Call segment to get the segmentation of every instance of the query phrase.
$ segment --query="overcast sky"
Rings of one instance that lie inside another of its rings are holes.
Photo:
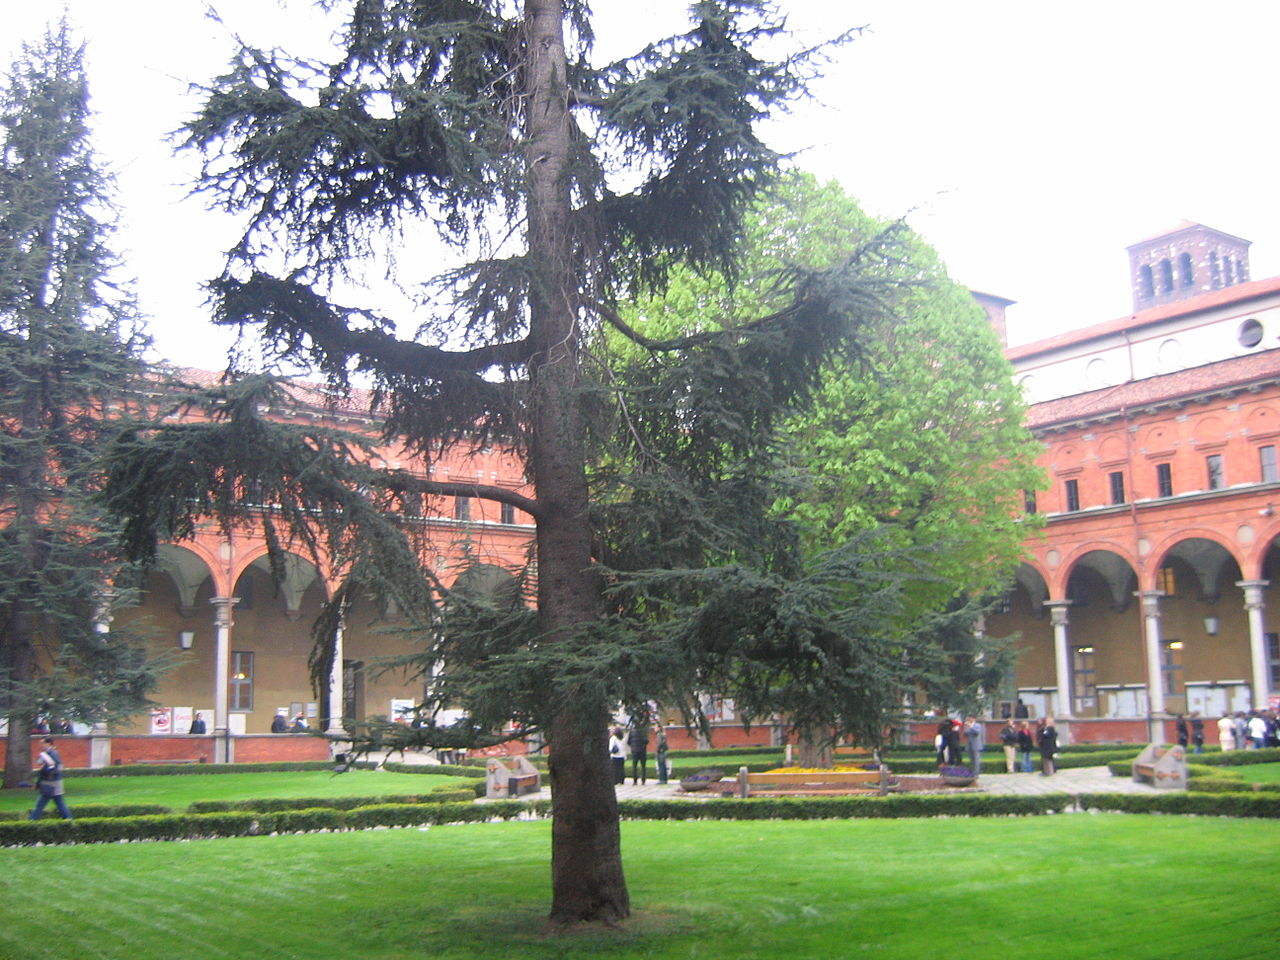
[[[1129,313],[1126,246],[1187,218],[1253,241],[1252,277],[1280,274],[1280,193],[1276,189],[1275,44],[1280,32],[1280,2],[1247,0],[1214,5],[1186,0],[1084,0],[1068,6],[1012,0],[781,0],[808,40],[846,26],[867,25],[868,31],[837,54],[811,103],[772,130],[774,142],[789,150],[805,149],[799,163],[825,179],[836,179],[872,213],[908,218],[938,249],[957,281],[1018,301],[1010,311],[1010,339],[1019,343]],[[199,284],[219,272],[219,252],[235,238],[235,224],[205,213],[202,201],[186,197],[195,158],[174,159],[164,137],[195,109],[187,87],[219,73],[231,53],[230,26],[254,42],[290,47],[323,39],[321,19],[303,0],[213,0],[228,26],[207,21],[205,0],[66,0],[70,19],[87,42],[97,149],[116,174],[123,227],[118,246],[127,256],[161,356],[182,364],[218,368],[226,338],[210,332]],[[683,0],[594,0],[602,46],[610,55],[682,27]],[[0,0],[0,51],[12,52],[21,38],[33,38],[63,7],[57,0]]]

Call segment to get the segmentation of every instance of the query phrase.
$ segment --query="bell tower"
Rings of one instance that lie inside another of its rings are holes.
[[[1249,279],[1248,250],[1251,242],[1184,219],[1174,228],[1143,240],[1127,248],[1129,255],[1134,312],[1136,312],[1245,282]]]

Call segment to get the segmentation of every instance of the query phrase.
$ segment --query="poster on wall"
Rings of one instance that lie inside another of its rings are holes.
[[[173,728],[172,721],[172,709],[162,707],[152,709],[150,716],[150,734],[155,735],[166,735],[172,733]]]
[[[416,702],[412,699],[394,698],[390,700],[390,709],[387,718],[394,722],[409,723],[413,718],[413,712]]]
[[[193,719],[194,711],[192,707],[174,707],[172,710],[172,724],[173,732],[180,734],[185,734],[189,733],[191,724]]]

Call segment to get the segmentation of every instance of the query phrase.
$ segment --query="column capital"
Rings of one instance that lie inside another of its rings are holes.
[[[1167,595],[1164,591],[1158,590],[1151,590],[1149,591],[1138,591],[1133,594],[1141,603],[1144,617],[1159,618],[1161,614],[1158,601]]]
[[[1063,626],[1067,625],[1069,618],[1069,609],[1072,605],[1074,601],[1067,599],[1055,600],[1044,601],[1042,605],[1049,609],[1052,626]]]
[[[1235,583],[1244,591],[1245,599],[1244,605],[1246,610],[1261,609],[1264,605],[1264,592],[1266,587],[1270,585],[1270,580],[1243,580]]]
[[[234,606],[239,603],[240,597],[212,597],[209,602],[215,609],[215,625],[222,627],[229,627],[233,625],[232,615]]]

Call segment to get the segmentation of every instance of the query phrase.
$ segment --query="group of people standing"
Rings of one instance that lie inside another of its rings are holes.
[[[1033,731],[1027,719],[1009,718],[1000,732],[1000,739],[1004,749],[1007,773],[1023,772],[1028,773],[1033,771],[1032,752],[1038,752],[1041,760],[1041,774],[1047,776],[1053,774],[1056,768],[1055,761],[1060,747],[1054,717],[1045,717],[1038,721]]]
[[[1280,746],[1280,718],[1274,710],[1255,710],[1247,712],[1241,711],[1221,717],[1218,722],[1219,741],[1222,751],[1252,749]],[[1181,743],[1182,731],[1179,727],[1178,735]],[[1198,715],[1192,713],[1193,722]]]
[[[612,729],[609,744],[609,755],[613,768],[615,785],[625,783],[627,757],[632,761],[632,785],[647,783],[648,751],[652,728],[648,721],[633,718],[628,730],[618,725]],[[668,781],[668,745],[665,731],[660,723],[656,729],[656,756],[658,783],[665,785]]]

